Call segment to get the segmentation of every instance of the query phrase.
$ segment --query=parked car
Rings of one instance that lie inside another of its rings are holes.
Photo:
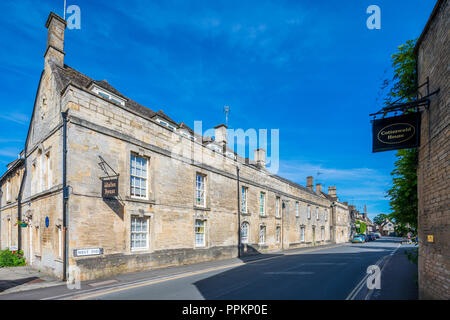
[[[368,235],[369,241],[375,241],[376,239],[375,235],[372,233]]]
[[[381,234],[379,232],[375,232],[377,233],[374,233],[375,237],[377,238],[381,238]]]
[[[364,243],[366,241],[364,236],[359,234],[358,235],[354,235],[352,238],[351,242],[354,243]]]
[[[360,236],[362,236],[365,242],[368,242],[369,240],[367,235],[365,234],[360,234]]]

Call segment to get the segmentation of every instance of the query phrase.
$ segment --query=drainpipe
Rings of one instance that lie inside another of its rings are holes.
[[[64,242],[63,240],[64,245],[63,256],[63,281],[67,281],[67,275],[68,253],[68,243],[67,220],[67,204],[68,198],[67,177],[67,158],[66,160],[67,152],[67,111],[65,112],[61,112],[63,123],[63,186],[62,184],[63,192],[63,234]]]
[[[239,180],[240,182],[239,170],[240,170],[238,166],[236,167],[237,175],[237,194],[238,220],[238,258],[242,257],[241,256],[241,232],[240,213],[240,209],[241,211],[240,204],[240,191]]]
[[[25,145],[24,158],[24,172],[20,185],[19,192],[17,200],[18,210],[18,220],[22,220],[22,201],[23,189],[27,174],[27,165],[26,161],[27,157],[27,148]],[[18,226],[18,250],[22,250],[22,235],[21,228],[22,227]]]

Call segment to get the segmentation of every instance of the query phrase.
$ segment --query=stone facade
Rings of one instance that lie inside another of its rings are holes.
[[[95,81],[64,64],[64,21],[52,13],[47,22],[49,36],[44,69],[38,91],[30,129],[25,148],[23,169],[26,173],[23,180],[22,211],[31,221],[30,227],[22,229],[21,240],[27,259],[34,267],[62,278],[65,251],[68,266],[77,266],[81,273],[81,280],[152,268],[234,257],[238,255],[238,230],[245,231],[241,254],[267,252],[300,247],[329,244],[338,238],[340,243],[348,239],[348,207],[321,191],[320,186],[306,188],[268,172],[265,167],[265,151],[256,149],[255,161],[241,158],[228,149],[224,140],[224,126],[215,127],[215,141],[195,134],[182,123],[178,124],[162,113],[149,110],[122,95],[105,81]],[[119,175],[118,196],[110,199],[102,197],[102,179],[114,173]],[[63,165],[63,119],[60,112],[67,112],[66,144],[67,148],[67,170]],[[17,216],[17,203],[5,205],[2,197],[1,221],[8,216]],[[67,226],[63,224],[64,172],[67,185]],[[102,248],[99,255],[81,256],[74,250]],[[139,176],[139,188],[135,189],[138,171],[146,176]],[[337,226],[333,226],[336,217],[342,217]],[[7,234],[2,231],[1,236],[3,245]],[[6,187],[4,178],[0,183],[2,190]],[[141,160],[142,168],[133,170]],[[202,192],[197,191],[200,178]],[[135,196],[138,189],[144,193]],[[238,202],[242,212],[238,213]]]
[[[450,121],[449,54],[450,41],[449,36],[450,29],[449,22],[450,9],[447,0],[439,0],[423,32],[416,45],[418,77],[418,83],[422,84],[429,80],[429,93],[439,89],[438,93],[430,97],[430,106],[422,112],[418,170],[418,226],[419,248],[419,299],[450,299],[450,196],[450,182],[449,178],[450,162],[450,134],[449,125]],[[423,96],[427,95],[427,88],[423,87],[420,91]]]

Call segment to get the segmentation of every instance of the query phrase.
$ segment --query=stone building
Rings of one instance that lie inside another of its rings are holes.
[[[155,112],[126,97],[105,81],[96,81],[64,64],[64,32],[67,22],[52,12],[46,23],[48,31],[45,59],[24,151],[20,159],[11,164],[0,180],[1,195],[1,247],[19,247],[24,250],[28,263],[42,271],[64,279],[72,266],[78,266],[82,281],[120,273],[238,256],[239,241],[241,253],[265,252],[331,243],[336,236],[333,230],[334,216],[346,216],[347,206],[338,201],[335,192],[330,197],[321,191],[321,184],[314,189],[312,177],[308,178],[307,188],[266,171],[264,149],[255,150],[254,161],[240,157],[227,146],[227,128],[222,124],[215,128],[214,139],[196,133],[183,123],[178,123],[161,111]],[[346,238],[344,220],[338,220],[339,242]],[[28,220],[28,227],[12,226],[16,218]]]
[[[430,106],[421,112],[421,121],[420,144],[418,160],[418,227],[419,249],[419,299],[450,299],[450,181],[449,177],[450,163],[450,133],[449,129],[450,117],[449,56],[450,41],[449,37],[450,29],[449,21],[450,11],[447,0],[438,0],[423,31],[416,44],[418,84],[424,84],[428,81],[428,85],[420,88],[422,98],[438,90],[437,94],[429,96]]]

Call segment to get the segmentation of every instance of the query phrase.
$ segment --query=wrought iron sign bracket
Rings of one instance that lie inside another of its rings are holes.
[[[118,178],[120,175],[102,158],[103,157],[99,155],[98,157],[99,157],[101,161],[98,163],[100,167],[105,173],[108,176],[104,177],[100,177],[101,180],[113,178]],[[107,168],[109,168],[114,174],[115,175],[110,175],[108,172]]]
[[[396,103],[405,98],[403,97],[400,98],[393,103],[383,108],[379,111],[368,115],[371,117],[373,116],[374,121],[378,115],[382,115],[382,119],[388,114],[393,112],[397,113],[398,112],[403,112],[407,110],[414,109],[418,112],[422,108],[428,110],[430,106],[430,97],[440,92],[440,87],[431,93],[429,91],[429,79],[427,76],[427,80],[423,84],[419,85],[417,89],[416,100],[410,102],[402,103]],[[426,86],[426,95],[424,96],[420,93],[419,89]]]

